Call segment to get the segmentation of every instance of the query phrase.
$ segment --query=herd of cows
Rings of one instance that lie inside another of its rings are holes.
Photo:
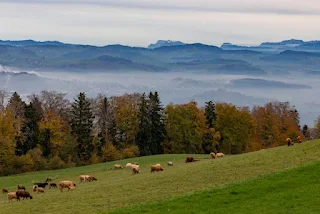
[[[47,185],[50,189],[59,187],[60,191],[62,192],[64,188],[71,190],[75,189],[76,185],[73,181],[64,180],[59,182],[58,184],[54,183],[47,183],[52,181],[52,178],[47,178],[45,182],[39,182],[34,184],[32,188],[33,192],[44,193]],[[19,184],[17,187],[18,190],[15,192],[10,192],[4,188],[2,190],[3,194],[7,193],[9,202],[15,198],[19,202],[21,198],[24,199],[33,199],[32,195],[26,190],[25,186]],[[138,174],[140,170],[140,165],[136,162],[133,164],[128,162],[125,166],[126,168],[130,168],[133,174]],[[80,182],[89,182],[98,180],[94,176],[86,175],[79,175]],[[151,172],[158,172],[164,170],[159,163],[157,164],[151,165]],[[218,153],[210,152],[210,159],[220,158],[224,157],[224,153]],[[200,160],[190,156],[185,159],[185,163],[195,162]],[[286,141],[287,145],[290,146],[295,145],[291,138],[287,138]],[[116,163],[113,168],[117,170],[118,169],[123,169],[122,165]],[[297,136],[297,143],[302,143],[302,139],[301,136]],[[173,166],[173,162],[171,161],[167,162],[167,166]]]
[[[65,189],[71,190],[75,189],[76,185],[73,181],[65,180],[61,181],[57,184],[58,183],[52,183],[52,178],[46,178],[45,182],[41,182],[33,183],[32,190],[34,192],[40,193],[44,193],[47,185],[50,188],[59,188],[62,193],[65,187]],[[2,188],[2,192],[3,194],[7,193],[8,198],[9,202],[16,198],[16,201],[20,201],[20,199],[33,199],[32,195],[27,191],[26,192],[26,187],[21,184],[17,185],[17,191],[13,192],[9,192],[6,188]],[[132,174],[138,174],[140,170],[140,165],[136,162],[134,164],[130,163],[126,163],[125,167],[131,169]],[[89,182],[98,180],[94,176],[88,175],[79,175],[80,182]],[[164,170],[159,162],[158,164],[151,165],[151,173],[155,172],[159,172]],[[224,157],[224,153],[214,153],[210,153],[210,158],[212,159]],[[185,159],[185,163],[195,162],[200,160],[190,156]],[[123,169],[122,165],[116,163],[112,168],[116,170],[119,169]],[[170,161],[166,164],[172,168],[174,162]]]

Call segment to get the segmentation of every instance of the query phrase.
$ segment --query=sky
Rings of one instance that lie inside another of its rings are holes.
[[[88,44],[101,46],[111,44],[119,44],[144,47],[159,40],[177,40],[189,43],[199,42],[219,46],[224,42],[246,45],[254,45],[266,41],[280,41],[293,38],[307,40],[320,40],[320,5],[317,0],[210,0],[82,0],[0,0],[0,40],[12,40],[33,39],[39,41],[56,40],[68,43],[81,44]]]

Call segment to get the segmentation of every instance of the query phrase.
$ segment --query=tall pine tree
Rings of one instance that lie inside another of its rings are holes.
[[[205,109],[206,124],[208,128],[212,128],[214,127],[214,123],[216,119],[216,111],[214,102],[210,101],[208,102],[206,102]]]
[[[163,142],[166,136],[166,131],[164,121],[164,110],[161,104],[158,93],[156,91],[154,94],[150,91],[149,98],[149,116],[150,126],[151,142],[150,149],[152,154],[163,154]]]
[[[209,153],[213,151],[216,152],[219,150],[219,146],[216,139],[218,138],[216,137],[220,137],[219,133],[215,133],[214,127],[214,123],[216,119],[216,112],[215,105],[213,101],[208,101],[210,102],[206,102],[205,108],[205,112],[206,124],[207,129],[203,136],[203,142],[202,147],[204,151],[204,153]]]
[[[150,148],[151,142],[150,124],[150,120],[148,112],[148,101],[146,98],[145,92],[141,97],[141,100],[139,106],[139,131],[137,135],[137,144],[139,148],[141,156],[145,156],[150,155],[152,154]]]
[[[80,93],[77,98],[72,105],[72,119],[71,123],[72,135],[76,138],[77,142],[77,152],[79,159],[85,161],[89,160],[92,154],[93,150],[93,146],[92,142],[93,138],[91,134],[91,129],[93,126],[93,116],[90,105],[85,95],[85,93]]]
[[[23,149],[22,149],[24,154],[28,152],[28,150],[35,148],[39,142],[40,129],[39,128],[39,123],[41,120],[43,115],[42,112],[41,105],[39,109],[39,104],[36,99],[33,104],[33,102],[25,106],[25,110],[24,115],[25,119],[24,124],[22,130],[25,136],[25,141],[23,145]]]

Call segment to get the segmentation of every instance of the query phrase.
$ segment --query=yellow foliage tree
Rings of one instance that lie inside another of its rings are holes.
[[[46,112],[43,118],[40,122],[40,132],[42,132],[47,129],[48,130],[50,130],[50,143],[51,155],[54,156],[58,153],[63,145],[66,141],[70,130],[65,128],[64,122],[62,120],[56,113],[52,112]]]

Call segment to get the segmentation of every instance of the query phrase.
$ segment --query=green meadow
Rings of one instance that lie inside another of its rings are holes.
[[[172,155],[161,155],[144,157],[60,170],[36,172],[6,177],[0,177],[0,188],[5,188],[15,192],[18,184],[26,185],[27,191],[32,192],[33,182],[42,182],[48,177],[54,178],[53,182],[57,183],[61,180],[73,180],[77,185],[75,190],[61,192],[57,189],[49,189],[47,186],[45,194],[32,193],[35,199],[8,202],[6,194],[0,197],[0,213],[16,212],[22,210],[25,214],[42,213],[132,213],[214,213],[218,211],[225,211],[225,213],[299,213],[319,213],[316,204],[319,194],[319,186],[317,182],[320,166],[320,141],[316,140],[289,147],[285,146],[238,155],[228,155],[223,158],[213,160],[209,159],[209,155],[192,155],[201,160],[193,163],[185,163],[186,154]],[[128,162],[137,162],[140,166],[140,173],[135,175],[129,169],[115,170],[111,167],[116,163],[124,165]],[[94,175],[99,180],[89,183],[80,183],[78,176],[82,174]],[[165,171],[154,173],[150,173],[150,165],[160,163]],[[166,166],[167,161],[173,161],[174,167]]]

